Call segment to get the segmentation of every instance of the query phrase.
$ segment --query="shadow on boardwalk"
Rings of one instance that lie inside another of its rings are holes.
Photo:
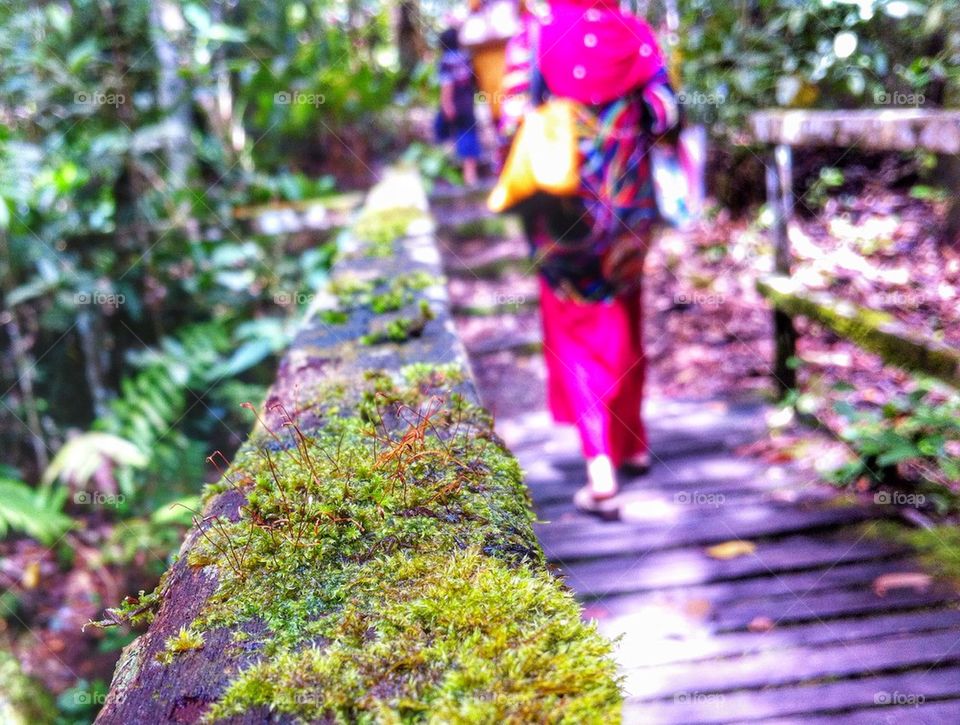
[[[534,285],[516,229],[485,236],[467,204],[446,202],[445,258],[453,301],[484,402],[496,414],[498,430],[522,463],[541,523],[537,528],[544,549],[606,635],[620,638],[616,650],[628,696],[623,719],[628,723],[767,722],[960,723],[960,613],[955,592],[943,585],[903,586],[919,568],[907,552],[868,535],[883,509],[842,499],[808,472],[737,456],[734,450],[767,435],[761,402],[651,400],[646,410],[655,464],[648,476],[624,482],[619,520],[606,522],[576,512],[570,498],[586,477],[574,430],[554,427],[545,408]],[[727,542],[749,542],[733,550]]]

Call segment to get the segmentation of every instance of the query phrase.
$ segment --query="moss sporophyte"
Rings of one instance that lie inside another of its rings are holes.
[[[360,392],[329,394],[318,412],[321,423],[306,431],[283,409],[271,411],[280,424],[275,431],[262,424],[218,484],[208,487],[209,498],[234,487],[246,496],[237,518],[196,519],[200,531],[188,555],[188,565],[215,571],[217,587],[193,622],[165,644],[162,660],[171,664],[203,645],[204,633],[224,626],[253,632],[246,643],[257,655],[236,675],[204,717],[209,723],[263,706],[298,719],[361,722],[617,722],[621,697],[607,641],[581,620],[578,605],[546,569],[532,530],[532,516],[518,465],[497,440],[488,414],[451,390],[463,379],[456,367],[419,365],[405,369],[401,381],[374,371],[359,382]]]

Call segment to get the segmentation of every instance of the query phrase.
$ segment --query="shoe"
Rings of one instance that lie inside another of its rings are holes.
[[[603,455],[587,460],[588,484],[577,491],[573,498],[574,507],[583,512],[598,515],[604,518],[616,518],[618,514],[618,504],[614,500],[619,491],[615,470],[609,457]]]
[[[630,475],[635,476],[644,475],[649,472],[651,465],[651,457],[649,452],[643,452],[630,457],[621,465],[621,470]]]

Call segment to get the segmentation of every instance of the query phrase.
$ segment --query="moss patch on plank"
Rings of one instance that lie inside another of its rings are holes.
[[[414,207],[400,207],[374,210],[366,209],[353,226],[353,234],[357,239],[367,243],[365,254],[370,257],[387,257],[392,253],[394,244],[397,240],[407,236],[414,222],[423,222],[431,220],[422,208]]]
[[[249,442],[223,480],[209,489],[210,496],[235,486],[247,497],[236,520],[206,519],[187,559],[192,566],[215,567],[219,586],[187,630],[192,642],[212,630],[256,622],[258,661],[237,674],[205,717],[209,723],[260,707],[304,720],[377,721],[616,722],[619,718],[620,694],[608,642],[582,620],[574,598],[549,574],[532,530],[532,515],[518,464],[494,435],[489,414],[451,390],[463,379],[456,368],[416,365],[396,378],[371,371],[352,393],[324,393],[315,430],[303,431],[288,417],[279,431],[260,430]],[[172,656],[190,656],[188,648]]]
[[[950,582],[956,586],[960,586],[960,528],[953,525],[943,525],[927,529],[911,527],[891,521],[871,523],[865,530],[867,535],[907,546],[915,551],[924,567],[937,577]]]

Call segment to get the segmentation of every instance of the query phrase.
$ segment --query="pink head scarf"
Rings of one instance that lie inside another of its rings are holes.
[[[623,13],[615,0],[551,0],[549,14],[541,20],[538,60],[546,84],[552,93],[588,104],[605,103],[647,83],[665,66],[653,31],[647,23],[631,14]]]

